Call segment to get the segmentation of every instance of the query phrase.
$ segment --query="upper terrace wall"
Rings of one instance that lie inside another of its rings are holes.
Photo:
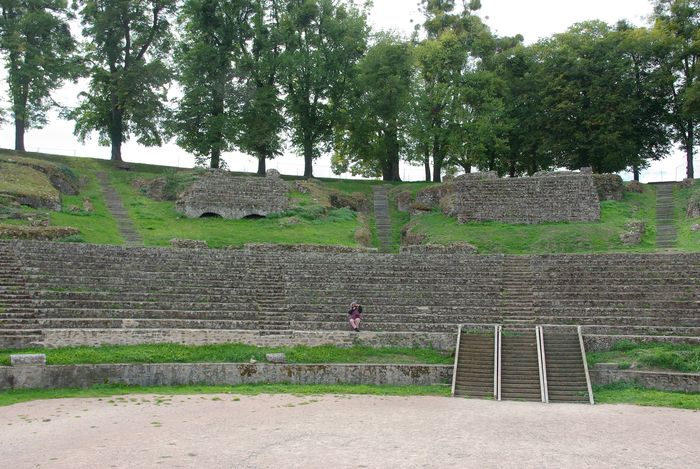
[[[210,171],[200,178],[180,196],[177,202],[177,209],[189,217],[196,218],[206,214],[213,214],[229,219],[239,219],[251,215],[264,216],[285,211],[288,207],[288,194],[289,188],[276,171],[271,170],[266,177],[238,177],[224,171]]]
[[[486,179],[458,178],[455,182],[455,212],[460,222],[477,221],[499,221],[509,223],[532,223],[575,221],[596,221],[600,219],[600,202],[592,175],[585,173],[552,173],[548,175],[532,177],[497,179]]]

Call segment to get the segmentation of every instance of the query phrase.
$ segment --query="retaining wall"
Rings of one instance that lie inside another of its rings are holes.
[[[700,393],[700,373],[660,372],[623,369],[618,369],[617,364],[598,364],[589,371],[592,383],[596,385],[606,385],[616,383],[635,383],[640,385],[645,388],[666,391],[672,391]]]
[[[575,221],[596,221],[600,219],[600,201],[592,175],[583,173],[567,173],[551,176],[476,180],[455,180],[455,212],[460,223],[471,221],[498,221],[508,223],[524,223],[528,224],[550,222]]]
[[[308,365],[256,363],[230,364],[199,363],[195,364],[118,364],[0,367],[0,390],[16,389],[89,387],[98,384],[117,384],[139,386],[167,386],[201,384],[212,385],[231,385],[265,383],[320,384],[414,385],[448,384],[451,379],[452,365],[336,364],[318,364]]]

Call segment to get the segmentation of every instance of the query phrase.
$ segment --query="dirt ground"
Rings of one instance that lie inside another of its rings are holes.
[[[112,398],[44,400],[0,408],[0,466],[10,468],[85,468],[186,467],[190,468],[327,467],[539,467],[696,467],[700,458],[700,412],[627,406],[550,405],[516,402],[498,402],[431,397],[313,396],[270,395],[250,396],[218,395],[190,396],[133,395]]]

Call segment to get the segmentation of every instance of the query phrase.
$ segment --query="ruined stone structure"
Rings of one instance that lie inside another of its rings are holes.
[[[46,346],[151,343],[168,342],[197,344],[235,342],[263,345],[318,344],[350,345],[358,341],[368,345],[429,346],[444,349],[453,348],[458,324],[535,324],[582,325],[587,341],[607,344],[621,336],[635,339],[643,335],[700,342],[700,253],[506,256],[430,252],[395,254],[364,252],[267,251],[262,248],[231,250],[203,250],[122,247],[28,241],[0,241],[0,348],[26,346],[33,343]],[[365,309],[362,334],[350,333],[346,324],[347,306],[351,300],[361,301]],[[361,266],[362,275],[348,275],[355,266]]]
[[[225,171],[216,170],[208,172],[198,180],[179,197],[176,205],[177,210],[192,218],[196,218],[204,216],[218,216],[229,219],[239,219],[249,216],[267,216],[274,213],[284,212],[289,207],[288,196],[289,187],[281,178],[278,172],[274,170],[268,171],[267,177],[239,177]]]
[[[455,187],[454,210],[459,221],[463,223],[470,221],[499,221],[509,223],[531,223],[578,221],[596,221],[600,219],[600,202],[592,175],[584,173],[552,173],[534,177],[477,180],[469,179],[457,179],[454,183]]]

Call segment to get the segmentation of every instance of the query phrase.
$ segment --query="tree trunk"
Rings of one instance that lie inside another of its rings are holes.
[[[19,152],[25,152],[25,143],[24,139],[25,135],[25,120],[20,117],[15,117],[15,150]]]
[[[430,154],[429,150],[426,146],[426,148],[424,152],[424,161],[425,177],[425,181],[430,183],[431,179],[430,155]]]
[[[633,165],[633,177],[634,181],[639,182],[640,180],[640,171],[638,166],[637,165]]]
[[[515,160],[511,160],[510,162],[509,169],[509,176],[512,178],[516,177],[516,162]]]
[[[693,160],[694,152],[694,127],[695,123],[691,121],[686,125],[688,125],[689,133],[686,146],[687,168],[687,175],[686,175],[688,179],[694,179],[694,164]]]
[[[383,181],[401,181],[399,170],[399,165],[400,157],[399,153],[398,130],[397,132],[398,125],[394,122],[387,131],[385,137],[386,138],[387,150],[386,158],[383,170]]]
[[[442,166],[441,162],[435,161],[433,167],[433,182],[441,182],[441,176]]]
[[[123,112],[119,107],[118,99],[114,89],[111,93],[111,116],[110,129],[111,151],[111,160],[120,162],[122,161],[121,150],[123,131]]]
[[[258,167],[257,174],[261,176],[265,176],[266,174],[266,156],[264,153],[260,153],[259,155],[258,153]]]
[[[220,148],[216,147],[215,147],[211,149],[210,168],[214,169],[218,169],[220,168],[221,156],[221,152]]]
[[[436,138],[434,138],[433,143],[432,153],[433,159],[433,182],[441,182],[441,177],[442,165],[444,158],[444,151],[442,147]]]
[[[464,166],[465,174],[471,174],[472,170],[472,166],[470,165],[467,165],[465,168]]]
[[[305,136],[303,144],[303,151],[305,167],[304,168],[304,178],[313,178],[313,141],[309,136]]]

